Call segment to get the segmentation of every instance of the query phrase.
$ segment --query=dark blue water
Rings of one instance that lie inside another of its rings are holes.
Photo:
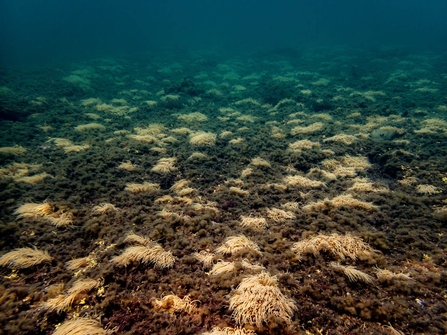
[[[42,1],[30,0],[0,0],[0,65],[33,65],[61,63],[85,60],[92,58],[158,50],[164,48],[177,48],[181,50],[207,49],[224,50],[229,53],[256,49],[263,50],[279,48],[302,48],[319,45],[324,46],[342,45],[356,47],[383,45],[398,45],[420,50],[446,49],[447,40],[447,0],[424,1],[420,0],[386,0],[364,1],[350,0],[328,1],[270,1],[264,0],[228,1],[182,0],[152,1],[85,0],[71,1],[49,0]]]

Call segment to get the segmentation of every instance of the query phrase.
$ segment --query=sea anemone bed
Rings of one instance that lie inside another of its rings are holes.
[[[415,52],[398,47],[355,49],[335,47],[300,50],[282,50],[233,55],[212,51],[168,51],[94,60],[52,68],[1,69],[0,84],[0,211],[0,334],[439,334],[447,333],[447,198],[447,64],[445,55]]]

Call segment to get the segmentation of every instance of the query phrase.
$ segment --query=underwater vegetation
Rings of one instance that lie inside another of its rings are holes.
[[[202,52],[151,54],[102,59],[64,66],[59,69],[3,70],[0,79],[0,102],[8,106],[8,118],[0,122],[0,236],[0,334],[252,334],[447,334],[447,73],[438,53],[392,53],[340,48],[313,48],[289,55],[279,53],[231,55],[209,51]],[[15,117],[10,115],[15,108],[21,112]]]

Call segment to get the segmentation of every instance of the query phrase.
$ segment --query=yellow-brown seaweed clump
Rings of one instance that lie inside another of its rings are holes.
[[[421,184],[416,186],[416,192],[419,194],[431,195],[441,193],[442,191],[441,189],[436,187],[432,185],[425,184]]]
[[[240,187],[232,186],[229,189],[230,193],[235,194],[241,196],[247,196],[251,193],[249,191],[241,189]]]
[[[366,180],[359,179],[357,180],[353,180],[355,181],[353,185],[348,190],[348,191],[353,192],[376,193],[388,193],[389,191],[388,189],[384,188],[376,187],[373,183]]]
[[[27,203],[21,206],[15,210],[14,214],[18,215],[18,218],[31,217],[31,218],[42,217],[50,215],[54,213],[52,205],[49,203],[45,202],[45,203],[38,204],[34,203]]]
[[[208,120],[207,116],[199,112],[192,112],[194,113],[185,114],[181,114],[177,116],[178,119],[185,122],[203,122]]]
[[[324,168],[328,170],[334,174],[338,177],[355,177],[357,174],[357,172],[365,170],[371,167],[371,163],[369,162],[367,157],[360,156],[356,156],[344,155],[340,160],[332,159],[326,159],[321,162]]]
[[[267,221],[265,218],[261,217],[241,216],[241,226],[244,227],[249,227],[254,229],[261,230],[266,229],[268,226]]]
[[[57,328],[53,335],[106,335],[107,333],[100,325],[98,321],[92,319],[86,318],[77,318],[79,319],[70,320],[65,322]]]
[[[219,327],[213,327],[211,331],[203,333],[202,335],[256,335],[255,331],[239,327],[234,328],[228,327],[221,328]]]
[[[161,245],[144,237],[135,234],[131,234],[126,238],[125,242],[136,244],[125,249],[121,255],[112,258],[112,262],[120,266],[126,266],[132,263],[145,263],[143,264],[152,263],[157,267],[162,269],[165,268],[171,268],[174,264],[175,258],[170,251],[165,251]]]
[[[199,131],[190,135],[190,142],[192,145],[205,146],[214,146],[215,144],[216,139],[217,135],[213,133],[207,132]]]
[[[270,168],[271,166],[271,165],[267,160],[263,159],[260,157],[256,157],[254,158],[253,158],[250,164],[257,167],[261,167]]]
[[[55,213],[54,216],[46,216],[45,218],[49,220],[51,223],[57,227],[66,227],[70,225],[72,223],[73,219],[73,214],[70,212],[67,212],[63,213]]]
[[[295,217],[294,213],[289,211],[285,211],[277,208],[273,208],[271,209],[267,209],[267,216],[272,220],[277,223],[281,223],[284,222],[289,219],[294,219]]]
[[[303,254],[312,254],[316,256],[322,251],[326,251],[332,254],[339,259],[343,260],[347,257],[355,261],[358,257],[365,258],[371,258],[374,254],[374,250],[360,238],[349,234],[341,235],[335,233],[330,235],[325,235],[321,234],[305,240],[294,243],[292,247],[292,252],[293,250],[300,259]]]
[[[289,149],[293,151],[297,151],[300,152],[300,151],[305,149],[308,150],[314,148],[320,148],[321,146],[319,142],[313,142],[309,140],[299,140],[289,144]]]
[[[355,208],[364,210],[369,211],[376,210],[378,207],[368,202],[363,201],[356,199],[349,194],[342,194],[330,200],[326,198],[326,199],[321,201],[309,203],[308,205],[303,206],[303,211],[309,212],[320,209],[324,210],[332,206],[336,208],[340,208],[344,207],[349,208]]]
[[[55,311],[59,313],[63,311],[73,305],[77,301],[81,299],[79,298],[85,294],[100,285],[100,281],[92,279],[80,279],[73,283],[72,287],[65,293],[61,294],[54,298],[48,300],[43,304],[43,308],[51,311]]]
[[[32,172],[36,171],[42,167],[42,165],[13,162],[13,163],[1,168],[0,169],[0,178],[9,177],[13,178],[15,180],[27,176]]]
[[[325,185],[323,182],[319,181],[312,180],[308,178],[302,176],[296,175],[292,176],[288,176],[284,178],[284,182],[288,185],[295,187],[310,188],[317,188]]]
[[[225,254],[234,254],[240,251],[255,251],[256,253],[260,253],[260,249],[258,245],[250,240],[244,235],[240,235],[238,236],[233,236],[229,237],[224,241],[223,245],[216,249],[216,253]]]
[[[350,145],[356,142],[357,140],[358,139],[354,136],[341,133],[331,137],[324,139],[323,142],[336,142],[348,145]]]
[[[355,282],[360,281],[364,282],[368,284],[372,284],[374,281],[373,277],[362,271],[357,269],[353,266],[348,265],[348,266],[341,265],[340,263],[336,262],[331,262],[329,266],[339,271],[341,271],[348,277],[350,281]]]
[[[135,164],[134,164],[130,161],[125,161],[127,162],[123,162],[116,168],[123,170],[130,171],[134,171],[139,169],[139,166]]]
[[[242,325],[248,324],[261,328],[272,316],[282,320],[286,323],[290,325],[292,316],[297,309],[295,302],[283,294],[278,287],[278,282],[276,276],[272,276],[265,271],[260,274],[244,278],[232,295],[230,299],[230,310],[233,311],[232,316],[237,324]]]
[[[112,212],[119,211],[119,209],[115,206],[113,204],[107,203],[102,203],[98,205],[93,207],[92,212],[94,214],[103,214],[107,212]]]
[[[208,275],[213,276],[217,276],[225,273],[232,272],[236,270],[236,266],[234,262],[227,262],[220,260],[215,264],[214,264]]]
[[[324,124],[320,122],[316,122],[308,126],[297,126],[292,129],[290,133],[292,134],[290,135],[304,134],[304,135],[312,133],[319,131],[323,128]]]
[[[213,262],[215,255],[214,253],[210,253],[202,250],[202,251],[194,253],[193,256],[199,261],[203,263],[203,267],[206,269],[211,268],[213,264]]]
[[[3,255],[0,259],[0,266],[6,266],[13,269],[20,269],[27,268],[46,262],[51,262],[52,258],[46,251],[42,251],[37,249],[29,248],[18,248]]]
[[[381,282],[390,282],[394,280],[407,280],[411,281],[415,279],[411,278],[409,273],[407,274],[402,272],[398,273],[391,272],[390,270],[385,269],[381,269],[377,267],[375,268],[377,279]]]
[[[177,170],[177,168],[173,165],[176,163],[177,159],[174,157],[170,158],[163,158],[159,160],[158,161],[156,165],[150,170],[152,171],[161,174],[166,174]]]
[[[24,148],[20,146],[17,146],[13,147],[0,147],[0,153],[10,154],[18,156],[19,155],[23,155],[27,150]]]
[[[357,208],[369,211],[377,209],[378,207],[373,205],[370,203],[359,200],[354,198],[350,195],[345,195],[343,194],[336,197],[331,200],[332,205],[333,205],[338,208],[343,207],[348,207]]]
[[[66,262],[66,266],[68,270],[74,271],[78,271],[75,275],[75,276],[81,272],[89,267],[93,267],[97,265],[97,261],[95,257],[88,255],[90,256],[79,258],[73,259],[69,261]]]
[[[42,182],[45,178],[49,177],[53,177],[45,172],[42,173],[30,176],[26,176],[19,178],[16,179],[17,182],[21,182],[32,185]]]
[[[43,218],[49,221],[54,225],[58,227],[65,227],[71,224],[73,220],[73,214],[70,212],[66,212],[62,210],[55,212],[52,205],[46,202],[41,204],[29,203],[25,204],[21,206],[15,210],[14,214],[18,215],[18,218],[32,218],[36,219],[39,218]]]
[[[127,191],[134,194],[143,193],[154,193],[154,192],[159,190],[160,188],[159,184],[153,183],[145,182],[141,184],[137,183],[127,183],[125,189]]]
[[[76,130],[82,132],[82,131],[93,130],[98,130],[102,131],[106,129],[105,128],[103,125],[96,123],[88,123],[90,124],[85,124],[76,126],[75,129]]]
[[[45,172],[37,174],[29,175],[40,169],[43,165],[20,163],[15,162],[12,164],[10,164],[0,169],[0,178],[9,177],[18,182],[26,183],[32,185],[42,182],[46,177],[53,177]]]
[[[194,301],[193,302],[188,294],[182,299],[175,295],[171,294],[164,296],[161,300],[156,299],[152,301],[153,308],[157,311],[163,311],[171,313],[171,314],[184,312],[189,313],[193,312],[196,308]]]

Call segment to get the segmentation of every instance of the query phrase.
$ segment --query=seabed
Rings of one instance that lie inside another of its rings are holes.
[[[94,60],[58,68],[2,69],[0,80],[0,191],[1,210],[0,231],[0,334],[411,334],[445,334],[447,330],[447,197],[447,74],[442,55],[409,51],[398,46],[365,50],[340,47],[274,51],[235,55],[211,51],[149,53]]]

